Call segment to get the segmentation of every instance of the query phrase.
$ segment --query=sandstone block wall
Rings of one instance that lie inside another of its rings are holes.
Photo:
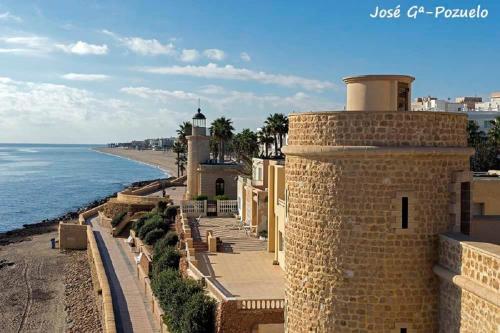
[[[432,269],[438,257],[438,234],[450,230],[452,226],[449,211],[450,194],[449,187],[455,172],[469,170],[469,152],[466,148],[466,116],[454,114],[411,112],[322,112],[291,115],[285,174],[288,188],[288,219],[285,225],[286,287],[286,332],[399,332],[399,328],[407,328],[407,332],[438,332],[439,281]],[[401,228],[401,200],[403,195],[409,198],[409,229]],[[365,145],[389,148],[382,152],[366,152]],[[430,153],[419,148],[439,147]],[[459,153],[448,154],[448,147]],[[345,146],[335,152],[332,147]]]
[[[259,324],[279,324],[283,323],[284,317],[283,309],[239,309],[236,301],[222,301],[218,303],[216,318],[216,333],[223,333],[227,332],[236,333],[254,333],[258,327]]]
[[[441,279],[440,286],[440,311],[439,315],[440,327],[440,332],[452,333],[457,332],[473,332],[496,333],[500,328],[500,246],[484,243],[475,243],[448,235],[440,237],[439,265],[460,278],[452,280]]]

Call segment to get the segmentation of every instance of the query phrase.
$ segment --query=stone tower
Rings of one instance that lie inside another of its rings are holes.
[[[470,181],[469,156],[473,153],[467,146],[467,117],[463,114],[438,112],[409,112],[412,77],[396,75],[371,75],[345,78],[347,86],[347,111],[298,113],[290,115],[288,144],[286,148],[287,220],[285,227],[285,255],[287,264],[285,328],[287,332],[388,332],[405,333],[438,331],[439,281],[431,269],[437,260],[438,235],[461,225],[465,229],[469,212],[467,186]]]
[[[192,119],[192,132],[190,136],[187,136],[188,145],[187,166],[187,180],[186,199],[190,199],[198,194],[199,184],[199,178],[197,170],[198,170],[199,164],[205,162],[210,159],[209,142],[209,137],[206,132],[206,118],[201,112],[201,108],[198,108],[197,112]]]

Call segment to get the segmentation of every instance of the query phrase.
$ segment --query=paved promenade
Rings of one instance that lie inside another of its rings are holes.
[[[139,284],[136,274],[136,268],[133,256],[123,238],[113,238],[105,228],[101,228],[96,218],[89,221],[92,226],[110,285],[117,327],[117,331],[126,333],[131,332],[149,333],[150,332],[160,332],[158,325],[153,319],[150,303],[146,299],[143,288]]]

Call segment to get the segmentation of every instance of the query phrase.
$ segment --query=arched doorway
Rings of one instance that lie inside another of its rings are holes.
[[[215,194],[218,195],[224,195],[224,180],[222,178],[218,178],[216,181],[215,186]]]

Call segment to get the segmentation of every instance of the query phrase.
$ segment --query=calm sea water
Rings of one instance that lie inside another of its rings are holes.
[[[43,219],[56,217],[66,212],[80,207],[94,200],[111,194],[122,189],[132,182],[165,177],[165,173],[156,168],[143,164],[122,158],[104,154],[91,150],[91,146],[79,145],[50,145],[0,144],[0,232],[14,229],[20,227],[24,224],[35,223]]]

